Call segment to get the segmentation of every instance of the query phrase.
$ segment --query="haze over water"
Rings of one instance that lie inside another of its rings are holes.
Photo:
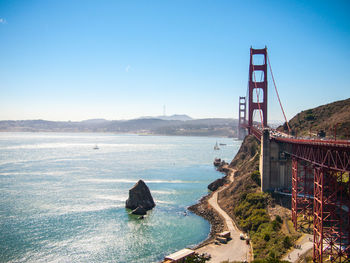
[[[222,138],[148,136],[103,134],[28,133],[0,133],[0,262],[157,262],[167,254],[203,241],[209,233],[209,225],[207,221],[191,213],[185,214],[186,209],[207,193],[207,184],[223,175],[215,171],[212,164],[214,157],[220,157],[230,162],[242,142],[232,139]],[[125,201],[128,197],[128,191],[139,179],[143,179],[149,187],[157,205],[144,220],[139,220],[125,209]],[[219,151],[212,150],[216,141],[228,144]],[[99,147],[98,151],[93,149],[96,143]]]

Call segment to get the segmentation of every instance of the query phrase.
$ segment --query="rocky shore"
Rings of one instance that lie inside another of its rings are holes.
[[[211,183],[208,187],[215,185],[214,191],[203,197],[202,197],[198,203],[189,207],[188,210],[205,219],[209,222],[211,226],[210,231],[208,238],[196,246],[196,248],[206,245],[210,243],[214,240],[218,233],[223,232],[225,229],[224,219],[209,205],[208,200],[212,195],[216,189],[228,181],[226,179],[230,170],[223,167],[228,165],[224,161],[220,162],[220,163],[216,165],[217,170],[225,174],[223,177],[218,179]]]
[[[223,218],[220,217],[216,211],[209,206],[208,201],[208,200],[211,195],[212,194],[209,194],[200,199],[199,203],[196,204],[189,207],[188,210],[205,219],[211,224],[210,231],[208,238],[196,246],[196,248],[197,248],[210,243],[215,239],[216,235],[224,230],[224,222]]]

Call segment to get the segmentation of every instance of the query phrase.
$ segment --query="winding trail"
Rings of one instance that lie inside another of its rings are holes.
[[[300,248],[293,248],[289,251],[287,253],[282,259],[283,260],[288,261],[293,263],[298,262],[299,259],[301,255],[303,255],[313,248],[313,235],[308,234],[304,234],[302,237],[297,240],[296,244],[300,246]]]
[[[250,247],[245,241],[240,239],[240,235],[241,233],[229,215],[219,206],[218,201],[218,193],[219,193],[228,187],[228,185],[224,185],[214,192],[208,200],[209,205],[213,207],[217,211],[219,215],[223,217],[228,231],[230,231],[232,240],[231,240],[226,244],[217,245],[213,243],[207,245],[200,248],[195,251],[198,253],[209,253],[211,256],[211,260],[208,262],[219,263],[226,260],[233,261],[250,261]],[[233,183],[235,170],[231,169],[226,166],[230,171],[228,177],[231,183],[232,181]]]

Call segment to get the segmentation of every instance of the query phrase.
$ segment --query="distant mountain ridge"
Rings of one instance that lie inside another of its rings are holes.
[[[187,115],[183,114],[182,115],[174,114],[176,115],[167,116],[165,115],[153,117],[149,116],[140,117],[139,119],[153,119],[170,120],[175,120],[184,121],[193,120],[193,118],[192,118]]]
[[[164,119],[157,117],[150,117],[128,120],[116,120],[94,119],[85,120],[80,122],[64,121],[30,120],[6,121],[0,121],[0,132],[100,132],[123,133],[149,134],[162,135],[193,136],[212,136],[235,137],[237,128],[238,121],[234,119],[217,118],[201,119],[193,119],[186,115],[175,115],[171,116],[165,116],[171,119]]]

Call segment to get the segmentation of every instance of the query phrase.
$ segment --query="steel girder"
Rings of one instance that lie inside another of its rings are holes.
[[[292,219],[294,226],[296,230],[300,228],[304,229],[309,229],[311,228],[313,212],[313,203],[312,199],[313,195],[313,183],[314,179],[311,167],[304,162],[300,161],[296,158],[292,158]],[[300,214],[302,216],[300,219]]]
[[[315,167],[314,170],[314,246],[313,250],[314,254],[313,258],[315,262],[322,262],[326,260],[333,262],[349,262],[350,252],[350,232],[349,197],[349,182],[344,181],[344,173],[320,167]]]
[[[298,159],[306,161],[315,165],[321,167],[338,171],[346,172],[350,172],[350,148],[346,147],[330,146],[331,147],[320,146],[308,144],[293,144],[293,149],[291,155],[297,157]]]

